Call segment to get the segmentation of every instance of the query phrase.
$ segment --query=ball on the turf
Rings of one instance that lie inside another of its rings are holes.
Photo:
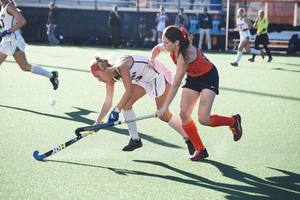
[[[49,102],[50,105],[53,106],[56,104],[56,100],[54,99],[50,99]]]

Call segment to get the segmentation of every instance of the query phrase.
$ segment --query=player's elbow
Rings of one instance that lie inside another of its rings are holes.
[[[18,20],[18,25],[19,23],[21,27],[25,26],[27,23],[27,22],[23,17],[19,22]]]

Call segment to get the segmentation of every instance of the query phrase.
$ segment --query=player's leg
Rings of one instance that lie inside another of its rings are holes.
[[[163,42],[162,39],[162,31],[158,31],[158,44],[162,43]]]
[[[129,102],[125,105],[122,111],[124,119],[127,120],[125,119],[135,118],[136,116],[132,106],[135,102],[146,94],[146,92],[144,88],[138,85],[134,84],[133,85],[133,90],[134,92],[132,97]],[[127,125],[130,137],[129,143],[125,146],[124,146],[122,150],[125,151],[132,151],[137,148],[142,147],[143,145],[139,136],[138,133],[136,122],[125,123]]]
[[[1,65],[3,61],[7,58],[7,55],[6,55],[1,52],[0,53],[0,65]]]
[[[185,131],[189,137],[192,143],[196,150],[193,156],[189,158],[189,160],[194,161],[196,161],[208,157],[207,151],[206,150],[202,142],[198,133],[196,125],[192,119],[191,116],[193,110],[195,105],[199,98],[200,94],[201,93],[196,91],[188,88],[183,88],[182,91],[181,95],[180,108],[180,115],[183,125],[183,127]]]
[[[180,116],[182,123],[183,128],[195,147],[196,148],[204,149],[204,147],[198,133],[197,128],[191,116],[192,113],[195,105],[199,99],[200,93],[194,90],[187,88],[183,88],[182,90],[180,104]]]
[[[16,61],[22,70],[27,72],[27,71],[32,73],[37,74],[50,78],[50,81],[53,85],[54,90],[56,90],[58,87],[58,73],[56,72],[50,72],[41,67],[37,65],[30,65],[27,61],[25,54],[25,53],[17,49],[13,56]]]
[[[169,108],[168,108],[165,113],[163,117],[159,118],[163,121],[164,121],[176,131],[180,134],[185,141],[188,147],[189,151],[189,153],[192,155],[194,153],[195,149],[189,138],[184,130],[182,126],[182,123],[178,116],[174,115],[175,114],[170,113]],[[164,94],[161,96],[155,99],[156,103],[157,109],[160,109],[162,106],[166,98],[171,85],[168,83],[167,85],[166,83],[166,88]]]
[[[263,34],[262,37],[262,42],[263,46],[267,53],[269,58],[268,61],[269,62],[271,62],[273,59],[271,55],[270,49],[268,47],[269,42],[268,37],[268,35],[267,34]]]
[[[208,50],[211,50],[211,42],[210,33],[210,29],[206,29],[206,34],[207,42],[207,46]]]
[[[199,38],[198,49],[201,50],[202,49],[202,45],[205,33],[205,31],[204,30],[200,28],[200,34]]]
[[[259,49],[260,39],[259,35],[258,37],[257,35],[256,38],[254,42],[254,47],[257,51]],[[253,54],[251,59],[247,59],[251,62],[255,62],[254,61],[256,54]]]
[[[229,63],[234,66],[238,66],[238,64],[241,58],[243,53],[243,49],[248,41],[242,40],[242,39],[241,37],[241,42],[239,43],[238,50],[235,62],[233,63]]]
[[[242,42],[246,41],[243,45],[245,50],[246,50],[247,53],[255,54],[257,55],[261,55],[262,57],[263,58],[264,58],[264,54],[263,51],[258,50],[253,48],[250,48],[250,37],[248,37]]]

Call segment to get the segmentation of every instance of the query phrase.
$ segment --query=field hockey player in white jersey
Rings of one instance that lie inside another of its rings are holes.
[[[157,109],[161,107],[166,97],[173,80],[173,75],[162,63],[156,60],[154,61],[145,56],[137,55],[131,55],[119,57],[113,64],[109,63],[107,59],[101,58],[97,54],[94,59],[91,61],[90,68],[95,78],[102,82],[106,83],[106,96],[94,126],[100,124],[112,106],[115,82],[123,82],[125,91],[120,101],[113,109],[109,115],[108,122],[117,121],[119,117],[119,114],[122,110],[124,120],[136,117],[132,106],[135,102],[146,94],[154,98],[156,103]],[[180,119],[175,115],[171,114],[168,109],[164,116],[160,118],[162,120],[166,122],[183,137],[188,147],[191,156],[195,150],[191,142],[182,127]],[[127,123],[130,136],[130,139],[128,145],[124,146],[122,150],[125,151],[132,151],[135,149],[143,146],[137,130],[136,122]]]
[[[58,72],[56,71],[50,72],[41,67],[37,65],[32,65],[28,63],[24,52],[27,46],[23,38],[20,33],[20,29],[26,24],[26,21],[20,12],[16,7],[14,0],[1,0],[1,6],[0,21],[2,29],[0,35],[2,38],[0,45],[0,66],[7,57],[12,55],[17,63],[23,71],[29,71],[32,73],[42,75],[49,78],[55,91],[58,87]]]
[[[248,53],[260,55],[264,58],[264,54],[263,51],[260,51],[250,47],[251,34],[249,30],[253,27],[252,22],[245,16],[245,12],[244,8],[239,8],[238,11],[237,26],[236,28],[231,30],[232,31],[239,31],[240,38],[240,42],[238,48],[237,56],[235,62],[231,63],[229,63],[233,66],[237,67],[243,53],[243,48]]]

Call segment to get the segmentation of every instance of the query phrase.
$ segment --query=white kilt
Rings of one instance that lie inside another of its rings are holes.
[[[166,82],[170,83],[171,85],[173,82],[173,76],[171,72],[160,62],[157,60],[155,60],[155,70],[159,72],[159,74],[156,78],[149,82],[137,81],[133,80],[133,82],[132,83],[140,86],[143,87],[149,96],[155,98],[159,97],[164,94],[166,86]]]
[[[3,42],[3,40],[0,44],[0,52],[8,56],[9,56],[13,55],[16,51],[17,47],[23,52],[25,52],[26,49],[28,45],[27,45],[22,37],[20,38],[18,38],[18,40]]]
[[[249,37],[249,43],[251,40],[251,34],[249,30],[245,31],[239,31],[240,37],[240,41],[243,41],[248,38],[246,37]]]

